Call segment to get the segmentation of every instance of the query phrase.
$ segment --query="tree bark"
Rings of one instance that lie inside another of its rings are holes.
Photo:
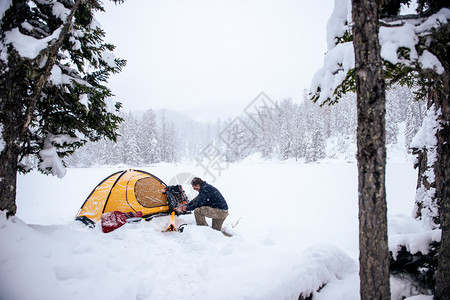
[[[383,66],[380,54],[380,48],[378,36],[380,3],[375,0],[352,0],[352,10],[356,76],[357,112],[358,123],[357,130],[357,145],[359,206],[360,294],[362,300],[390,299],[389,264],[389,257],[387,227],[387,214],[385,184],[386,149],[385,142],[385,84]]]
[[[0,211],[6,211],[6,215],[7,217],[15,215],[17,207],[15,202],[16,194],[17,166],[19,153],[18,136],[18,124],[19,120],[14,112],[16,111],[11,109],[8,113],[8,118],[12,121],[3,123],[3,138],[5,142],[4,148],[0,154]],[[10,99],[4,99],[1,101],[7,101],[3,105],[3,107],[13,106],[16,104]]]
[[[436,287],[434,299],[450,299],[450,101],[449,97],[450,93],[450,78],[448,73],[444,73],[441,77],[443,81],[442,89],[437,89],[436,92],[431,94],[431,100],[428,105],[435,104],[437,110],[440,110],[441,113],[438,118],[440,124],[440,128],[437,132],[437,159],[434,167],[436,182],[436,195],[439,208],[440,227],[442,231],[441,245],[439,250],[438,259],[438,268],[436,276]]]

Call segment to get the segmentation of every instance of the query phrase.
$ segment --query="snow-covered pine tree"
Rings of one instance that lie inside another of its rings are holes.
[[[353,93],[349,93],[344,95],[341,101],[331,106],[325,106],[320,110],[326,110],[328,113],[324,121],[328,123],[329,131],[329,137],[332,137],[331,142],[335,143],[329,154],[333,157],[340,154],[349,153],[349,148],[356,140],[356,95]],[[354,157],[353,153],[350,157]]]
[[[90,167],[97,164],[101,164],[100,159],[99,153],[101,153],[100,146],[99,148],[100,141],[95,143],[89,142],[82,147],[76,151],[70,156],[65,159],[65,163],[66,163],[68,167]]]
[[[273,155],[277,146],[277,132],[280,128],[276,125],[279,121],[280,113],[278,107],[267,106],[257,107],[257,114],[253,120],[248,118],[245,122],[248,126],[252,127],[250,129],[256,136],[256,145],[257,151],[259,151],[264,158],[272,158]],[[255,149],[251,149],[251,153],[255,151]]]
[[[286,160],[290,157],[294,157],[294,129],[295,125],[294,122],[294,118],[296,111],[296,105],[292,101],[292,99],[286,99],[280,102],[279,108],[281,125],[280,128],[279,149],[279,158],[282,160]]]
[[[235,162],[240,160],[244,158],[254,151],[254,142],[255,138],[254,133],[251,128],[250,128],[239,118],[233,120],[229,120],[225,125],[225,129],[220,133],[220,137],[226,146],[225,153],[225,158],[227,162]]]
[[[387,240],[387,227],[385,185],[386,150],[385,143],[385,84],[378,35],[379,28],[380,2],[375,0],[359,1],[335,0],[335,8],[327,25],[327,34],[328,50],[324,62],[325,66],[317,72],[313,79],[312,90],[312,99],[322,105],[326,103],[334,103],[345,94],[350,91],[356,91],[357,97],[357,115],[358,119],[357,134],[357,145],[360,236],[360,294],[362,299],[390,299],[389,278],[389,256]]]
[[[316,135],[317,135],[319,131],[315,128],[313,129],[309,129],[309,136],[308,140],[306,144],[305,157],[305,163],[312,163],[318,161],[318,157],[316,149]]]
[[[15,215],[16,180],[17,172],[30,170],[30,166],[20,165],[25,156],[34,155],[40,158],[39,169],[44,172],[51,172],[61,177],[66,173],[61,159],[89,140],[97,140],[103,137],[115,140],[117,136],[115,130],[122,119],[115,114],[120,107],[119,103],[110,103],[108,99],[112,94],[105,84],[110,74],[119,72],[125,64],[124,60],[116,59],[112,53],[114,46],[104,42],[104,32],[94,18],[94,11],[104,10],[100,1],[62,0],[45,1],[31,0],[11,0],[0,21],[0,118],[4,146],[1,150],[0,159],[0,210],[6,210],[8,216]]]
[[[382,58],[384,63],[386,79],[389,85],[400,84],[418,88],[416,95],[418,99],[426,99],[429,119],[423,124],[430,130],[422,136],[434,136],[435,138],[421,140],[413,146],[419,158],[419,183],[424,182],[422,187],[426,189],[435,186],[436,190],[432,197],[433,201],[422,201],[429,198],[421,198],[420,195],[428,195],[431,193],[424,193],[419,184],[417,201],[417,207],[431,206],[438,206],[439,215],[436,220],[442,229],[442,245],[440,251],[439,269],[436,284],[436,299],[447,299],[450,287],[450,145],[447,140],[450,135],[450,112],[449,97],[450,91],[449,60],[450,62],[448,47],[450,36],[449,30],[450,6],[447,0],[418,0],[417,14],[400,16],[400,8],[402,4],[412,4],[410,0],[386,1],[382,3],[381,26],[379,32]],[[347,92],[355,89],[355,62],[353,58],[353,37],[350,26],[353,21],[349,17],[348,11],[341,9],[335,10],[327,26],[331,31],[328,37],[329,50],[325,59],[325,66],[315,74],[312,98],[320,103],[334,102]],[[336,7],[341,8],[347,6],[347,0],[335,0]],[[431,162],[425,161],[429,158],[434,158]],[[433,207],[424,211],[434,211]]]
[[[408,110],[414,101],[414,95],[410,88],[406,86],[402,86],[397,84],[390,87],[386,92],[387,105],[386,112],[386,136],[387,143],[397,143],[397,139],[400,129],[399,125],[404,122],[406,123],[408,115]],[[406,137],[406,131],[405,133],[405,137],[407,140],[408,147],[411,140]],[[415,125],[415,133],[420,126]],[[415,122],[414,120],[409,120],[412,122]],[[413,104],[417,106],[417,103]],[[409,117],[413,117],[411,114]],[[413,125],[412,123],[408,125]]]
[[[407,149],[410,154],[412,151],[411,146],[411,142],[419,130],[423,122],[424,114],[426,111],[426,103],[422,101],[409,101],[406,111],[405,126],[405,145]]]
[[[178,161],[178,150],[179,152],[177,141],[178,141],[177,136],[177,134],[175,126],[173,122],[168,123],[167,134],[167,154],[168,159],[167,162],[169,162],[173,163]]]
[[[294,124],[293,129],[293,143],[291,147],[293,156],[294,157],[296,161],[305,155],[305,142],[304,144],[305,136],[305,131],[306,129],[304,125],[304,120],[302,116],[300,106],[297,106],[295,112],[294,111],[293,124]]]
[[[398,118],[397,114],[398,110],[398,107],[396,106],[397,102],[392,98],[390,98],[391,101],[387,100],[386,107],[386,143],[389,144],[396,144],[397,142],[397,138],[399,133]]]
[[[323,153],[325,153],[324,127],[324,120],[319,107],[315,105],[310,101],[305,101],[301,104],[300,108],[305,129],[304,140],[305,153],[304,154],[305,158],[305,162],[309,163],[317,161],[320,158],[324,157]]]
[[[419,175],[416,199],[416,217],[432,224],[434,223],[442,229],[442,240],[439,252],[439,267],[437,273],[435,299],[449,299],[450,281],[450,147],[449,143],[450,129],[450,56],[449,52],[450,34],[450,2],[443,0],[418,0],[417,14],[403,18],[404,25],[414,24],[414,38],[416,42],[413,47],[406,47],[398,50],[399,61],[389,61],[392,65],[388,75],[392,77],[393,82],[405,83],[418,88],[416,95],[418,99],[427,100],[427,112],[422,126],[411,145],[414,153],[418,155],[418,165]],[[398,10],[386,15],[395,21],[401,18]]]
[[[168,121],[166,117],[166,113],[164,109],[161,114],[160,123],[158,127],[159,129],[158,143],[159,149],[159,156],[161,160],[165,162],[175,162],[177,159],[176,141],[174,124]]]
[[[307,133],[308,138],[306,142],[305,162],[310,163],[318,161],[318,160],[326,157],[326,153],[325,148],[326,148],[324,136],[324,132],[323,128],[320,123],[316,121],[311,125],[313,126],[308,127],[308,135]]]
[[[201,146],[198,141],[200,139],[196,137],[200,134],[199,133],[200,129],[196,127],[193,121],[191,121],[188,125],[188,130],[187,128],[188,136],[189,138],[185,140],[183,144],[184,146],[184,150],[185,154],[183,156],[191,160],[200,159],[199,154],[205,148],[201,148]],[[217,130],[219,131],[221,130],[220,126]],[[182,136],[186,136],[187,135],[182,135]]]
[[[140,122],[138,136],[137,138],[139,147],[141,150],[141,156],[145,164],[149,164],[158,162],[159,158],[157,148],[158,144],[157,135],[157,129],[156,116],[152,109],[148,109],[150,110],[145,111]]]
[[[161,113],[160,122],[158,127],[159,131],[158,139],[159,143],[158,142],[159,148],[159,156],[161,160],[161,161],[166,162],[168,161],[168,155],[167,151],[168,147],[168,141],[169,137],[167,136],[168,134],[168,126],[166,118],[166,113],[164,109]]]
[[[345,138],[344,137],[340,135],[337,140],[337,150],[342,153],[346,153],[345,152],[347,148],[347,144],[346,146]]]
[[[79,159],[78,164],[84,167],[100,166],[109,165],[114,155],[113,147],[117,143],[106,139],[102,139],[96,142],[89,142],[75,153],[82,153],[86,152],[89,153],[80,159],[77,157],[77,161]],[[71,163],[67,165],[72,166]]]
[[[142,152],[139,146],[138,141],[138,134],[140,130],[138,126],[138,122],[135,115],[129,111],[125,116],[125,121],[121,128],[120,145],[122,146],[121,151],[122,162],[129,165],[136,166],[140,165]]]

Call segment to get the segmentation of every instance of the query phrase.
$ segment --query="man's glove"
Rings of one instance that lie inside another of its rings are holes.
[[[187,210],[186,205],[179,205],[178,207],[174,208],[174,210],[180,213],[182,213],[186,211]]]

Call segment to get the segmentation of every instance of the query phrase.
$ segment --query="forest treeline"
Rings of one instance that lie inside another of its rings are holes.
[[[129,112],[121,114],[124,120],[119,129],[119,137],[116,143],[106,140],[88,143],[66,160],[67,165],[73,167],[86,167],[102,165],[117,165],[121,164],[140,166],[163,162],[199,161],[217,159],[226,162],[236,162],[258,152],[264,158],[279,160],[295,159],[310,163],[323,158],[336,158],[346,154],[353,155],[356,141],[356,96],[352,94],[345,95],[337,104],[322,107],[310,101],[305,92],[304,101],[297,103],[289,99],[274,101],[268,98],[253,103],[239,116],[222,120],[218,119],[213,123],[201,123],[168,111],[156,111],[149,109],[143,113]],[[412,139],[421,126],[425,111],[425,103],[415,101],[413,91],[406,87],[397,86],[387,91],[386,122],[386,144],[404,143],[398,146],[408,149]],[[397,139],[404,134],[404,139]]]

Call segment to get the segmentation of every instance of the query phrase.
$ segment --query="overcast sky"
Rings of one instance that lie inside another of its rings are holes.
[[[275,101],[290,98],[297,102],[301,101],[304,89],[308,89],[313,74],[321,66],[326,48],[326,23],[333,9],[334,0],[138,0],[128,0],[123,4],[116,6],[105,0],[106,13],[98,14],[97,18],[107,33],[107,41],[117,45],[116,56],[128,60],[127,66],[121,74],[112,76],[109,85],[118,100],[123,103],[125,110],[139,110],[167,108],[183,112],[195,118],[213,118],[242,110],[262,91]]]

